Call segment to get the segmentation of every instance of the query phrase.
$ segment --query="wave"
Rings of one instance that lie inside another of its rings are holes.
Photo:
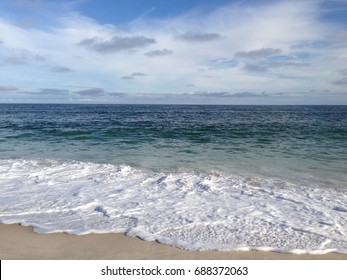
[[[254,176],[239,176],[231,174],[213,173],[200,173],[187,170],[169,170],[158,172],[140,169],[125,165],[99,164],[87,162],[50,160],[46,159],[27,160],[23,159],[0,160],[0,223],[17,223],[33,226],[36,232],[41,233],[64,232],[74,234],[121,232],[147,240],[154,240],[177,247],[192,250],[259,250],[298,253],[320,253],[334,252],[347,253],[347,226],[346,218],[347,192],[341,188],[324,188],[317,185],[302,185],[274,178],[262,178]]]

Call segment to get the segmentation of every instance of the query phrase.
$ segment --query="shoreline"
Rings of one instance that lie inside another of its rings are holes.
[[[83,235],[75,235],[63,233],[40,234],[34,233],[32,227],[15,224],[0,224],[0,259],[6,260],[100,260],[104,259],[113,260],[190,260],[278,260],[347,260],[347,254],[333,253],[329,253],[320,255],[316,254],[298,254],[282,253],[259,251],[217,251],[213,250],[201,251],[190,251],[176,248],[153,241],[144,241],[135,237],[129,237],[122,233],[89,234]]]

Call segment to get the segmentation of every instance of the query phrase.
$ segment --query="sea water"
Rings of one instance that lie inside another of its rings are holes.
[[[282,252],[305,253],[347,252],[347,106],[233,106],[161,105],[67,105],[1,104],[0,109],[0,222],[30,225],[39,233],[63,232],[74,234],[121,232],[147,240],[154,240],[177,247],[192,250],[216,249],[221,250],[266,250]]]

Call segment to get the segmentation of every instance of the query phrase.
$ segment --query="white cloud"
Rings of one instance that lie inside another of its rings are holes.
[[[338,26],[322,23],[319,18],[319,6],[317,1],[281,1],[248,6],[237,4],[222,7],[202,16],[196,13],[189,13],[166,19],[153,19],[142,17],[122,27],[100,24],[93,20],[75,13],[56,17],[54,27],[23,29],[0,18],[1,43],[0,48],[0,67],[6,67],[9,76],[4,78],[21,88],[34,89],[79,86],[94,90],[84,94],[75,92],[76,96],[105,96],[105,92],[119,92],[133,94],[137,92],[150,92],[154,94],[181,93],[187,91],[187,85],[194,85],[194,90],[202,92],[259,92],[266,91],[269,96],[273,93],[291,90],[297,92],[329,86],[340,92],[345,78],[337,71],[345,68],[347,61],[346,51],[342,48],[335,48],[328,44],[318,47],[313,43],[325,41],[341,46],[347,42],[339,35],[338,40],[330,34],[342,34]],[[95,89],[102,89],[106,91],[97,93]],[[140,73],[147,76],[143,78],[135,73]],[[305,57],[298,52],[309,54]]]

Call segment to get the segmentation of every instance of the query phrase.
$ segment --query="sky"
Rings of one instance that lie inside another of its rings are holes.
[[[171,0],[0,0],[0,103],[57,103],[130,104],[317,104],[347,104],[347,0],[264,0]]]

